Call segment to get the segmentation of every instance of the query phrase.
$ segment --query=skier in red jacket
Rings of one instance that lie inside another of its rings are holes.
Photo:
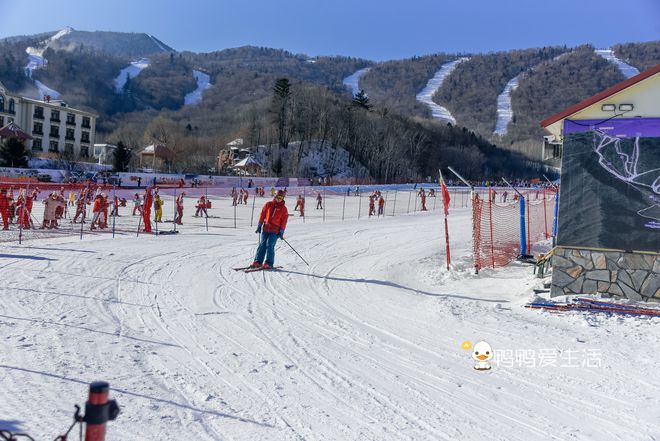
[[[254,262],[249,266],[253,268],[271,269],[274,265],[275,253],[275,245],[278,238],[283,238],[288,218],[288,212],[284,200],[285,195],[284,191],[279,190],[273,200],[266,203],[262,209],[256,233],[261,234],[260,242],[256,254]],[[264,264],[264,257],[266,261]]]
[[[9,201],[7,197],[7,192],[5,188],[1,188],[0,191],[0,214],[2,218],[3,226],[3,230],[9,230]]]
[[[144,204],[143,212],[142,213],[144,225],[144,232],[151,233],[151,222],[150,220],[151,208],[153,201],[152,192],[151,187],[147,187],[145,191]]]

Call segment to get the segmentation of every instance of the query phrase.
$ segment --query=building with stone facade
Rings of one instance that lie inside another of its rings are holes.
[[[0,127],[12,121],[33,137],[26,142],[26,149],[30,150],[33,156],[57,158],[62,157],[67,159],[90,158],[95,137],[97,115],[81,110],[69,107],[64,101],[42,100],[21,97],[8,91],[5,86],[0,83]]]
[[[552,277],[551,296],[584,294],[600,294],[606,297],[623,297],[636,300],[660,301],[660,64],[540,122],[561,160],[561,184],[559,206],[557,244],[552,257],[553,272]]]

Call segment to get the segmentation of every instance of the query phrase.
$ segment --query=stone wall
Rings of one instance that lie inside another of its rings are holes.
[[[615,296],[634,300],[655,301],[660,302],[660,254],[650,254],[615,252],[603,252],[563,248],[557,247],[552,258],[552,279],[551,296],[601,293],[608,297]]]

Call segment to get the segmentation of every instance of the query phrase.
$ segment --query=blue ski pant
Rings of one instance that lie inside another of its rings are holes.
[[[278,233],[272,233],[262,232],[258,248],[256,254],[255,261],[262,265],[264,261],[264,256],[266,259],[266,263],[270,265],[270,266],[274,266],[275,252],[275,247],[278,237]]]

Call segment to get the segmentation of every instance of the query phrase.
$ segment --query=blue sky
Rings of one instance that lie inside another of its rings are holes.
[[[176,49],[205,52],[246,45],[273,47],[310,55],[344,55],[379,60],[402,58],[439,52],[484,52],[553,45],[576,45],[590,42],[601,49],[620,42],[660,40],[660,0],[559,0],[542,2],[535,0],[402,0],[398,1],[352,0],[252,0],[158,0],[0,0],[0,37],[30,34],[60,29],[66,26],[85,31],[102,30],[150,33]]]

